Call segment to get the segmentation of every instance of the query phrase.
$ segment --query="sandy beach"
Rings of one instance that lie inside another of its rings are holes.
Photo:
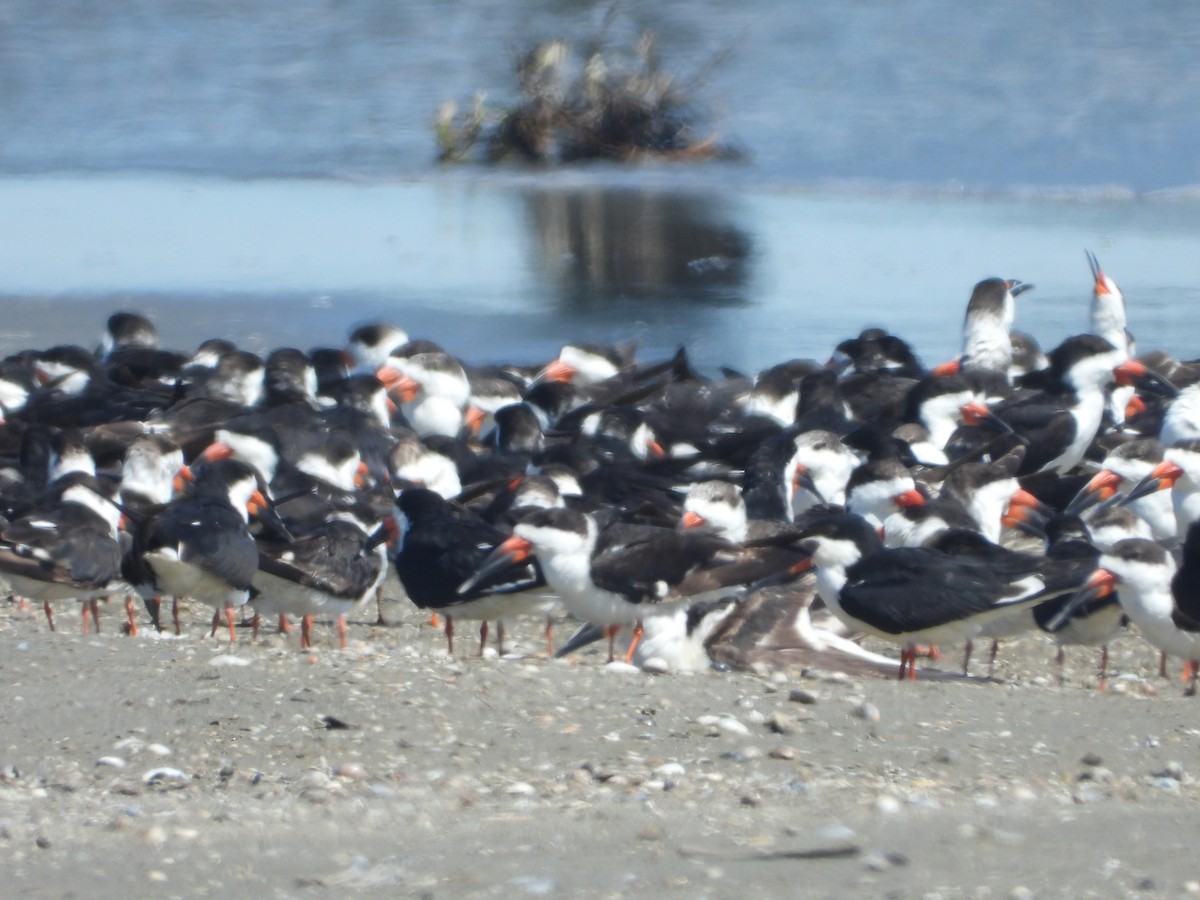
[[[106,611],[101,635],[81,636],[77,611],[60,610],[58,633],[49,633],[40,609],[0,608],[0,668],[7,689],[0,713],[0,844],[10,896],[332,896],[349,890],[368,896],[736,897],[740,896],[871,897],[1135,897],[1200,895],[1200,864],[1190,854],[1196,811],[1196,705],[1177,682],[1156,679],[1156,655],[1139,637],[1123,635],[1113,648],[1111,689],[1095,691],[1095,653],[1070,651],[1060,686],[1049,641],[1035,635],[1003,645],[993,679],[897,681],[814,672],[796,677],[714,672],[655,676],[605,665],[599,651],[560,662],[537,657],[537,622],[517,623],[509,658],[446,657],[444,638],[407,604],[391,603],[387,628],[352,622],[350,649],[337,652],[331,630],[321,631],[314,652],[299,651],[297,636],[210,640],[198,609],[186,611],[182,638],[119,635],[117,609]]]

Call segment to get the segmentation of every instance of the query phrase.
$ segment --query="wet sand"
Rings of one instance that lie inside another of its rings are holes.
[[[656,676],[606,668],[598,651],[565,662],[539,659],[537,622],[513,623],[515,658],[447,657],[443,637],[406,605],[392,604],[387,628],[352,622],[350,649],[337,652],[331,628],[319,631],[317,650],[302,653],[296,636],[267,635],[258,645],[207,638],[200,609],[185,610],[182,639],[116,634],[117,609],[105,612],[101,636],[81,636],[77,610],[60,610],[58,634],[49,632],[40,610],[0,606],[0,676],[7,687],[0,717],[0,840],[9,896],[332,896],[350,889],[368,896],[480,897],[573,896],[735,897],[744,895],[826,897],[1107,897],[1200,895],[1200,863],[1195,859],[1197,706],[1177,682],[1156,679],[1156,655],[1139,637],[1123,635],[1113,648],[1111,689],[1095,691],[1095,652],[1073,648],[1059,685],[1050,641],[1035,635],[1003,645],[994,679],[897,681],[810,673],[806,678],[713,672]],[[474,653],[464,627],[458,654]]]

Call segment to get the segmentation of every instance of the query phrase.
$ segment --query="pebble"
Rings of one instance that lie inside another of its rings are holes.
[[[778,760],[794,760],[797,754],[794,748],[787,746],[780,746],[772,749],[768,754],[770,758]]]
[[[157,756],[163,757],[171,755],[172,751],[170,748],[163,744],[159,743],[152,743],[146,747],[147,752]]]
[[[879,722],[881,718],[881,714],[878,708],[870,702],[865,701],[854,707],[854,715],[857,717],[869,722]]]
[[[847,826],[838,824],[829,826],[823,829],[820,834],[823,841],[831,843],[854,843],[857,839],[857,834],[854,830]]]
[[[118,769],[124,769],[127,764],[125,760],[120,757],[114,756],[104,756],[97,760],[96,765]]]
[[[360,780],[366,777],[367,773],[363,766],[356,763],[342,763],[334,768],[333,773],[335,776],[354,780]]]
[[[714,728],[727,733],[740,736],[750,736],[750,729],[739,720],[731,715],[726,714],[721,716],[705,715],[697,718],[697,723],[704,726]]]
[[[639,674],[643,671],[639,667],[617,660],[604,666],[603,672],[610,674]]]
[[[884,872],[891,868],[891,864],[887,857],[883,854],[878,852],[874,852],[866,855],[863,859],[863,865],[868,871],[879,872]]]
[[[167,767],[159,767],[147,771],[142,777],[143,783],[183,782],[188,780],[188,776],[185,773],[178,769]]]
[[[211,659],[209,665],[216,667],[245,667],[251,665],[251,659],[225,654]]]
[[[686,774],[686,770],[684,766],[677,762],[669,762],[656,767],[652,770],[653,774],[665,779],[682,777]]]
[[[893,815],[900,812],[902,808],[902,804],[900,800],[890,795],[881,795],[876,800],[874,804],[874,809],[878,812],[884,815]]]
[[[790,702],[806,705],[814,705],[818,703],[819,699],[818,695],[810,691],[802,689],[792,689],[787,696]]]
[[[788,735],[795,734],[800,728],[800,721],[795,717],[786,713],[776,712],[770,716],[766,723],[767,727],[774,733],[782,735]]]
[[[521,876],[511,879],[510,884],[533,896],[548,896],[557,892],[558,884],[553,878],[541,876]]]
[[[1177,781],[1182,782],[1185,776],[1185,771],[1181,763],[1177,761],[1172,761],[1167,763],[1161,771],[1152,773],[1157,776],[1173,778]]]
[[[939,763],[949,765],[958,762],[958,757],[954,750],[950,748],[943,747],[934,752],[934,761]]]
[[[740,749],[723,754],[723,757],[742,763],[749,762],[761,758],[763,754],[760,748],[752,745]]]
[[[1086,766],[1098,766],[1102,764],[1103,760],[1099,754],[1094,752],[1087,752],[1081,759],[1081,763]]]
[[[644,661],[641,666],[642,671],[652,674],[667,674],[670,670],[670,666],[666,661],[659,657],[653,657]]]

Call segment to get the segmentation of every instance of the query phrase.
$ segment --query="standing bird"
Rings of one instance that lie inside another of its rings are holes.
[[[119,512],[102,485],[91,475],[74,471],[52,484],[50,494],[27,515],[0,528],[0,573],[18,595],[41,601],[51,630],[55,630],[50,601],[79,601],[84,604],[82,612],[83,632],[87,634],[89,615],[97,616],[97,601],[120,576],[121,550],[117,532]]]
[[[514,528],[513,536],[502,542],[461,590],[470,590],[478,583],[535,554],[548,585],[559,596],[568,612],[583,622],[602,627],[609,639],[610,661],[614,658],[613,643],[622,626],[639,624],[644,617],[670,613],[689,600],[672,592],[688,577],[706,565],[735,559],[737,547],[720,537],[694,529],[679,532],[674,529],[616,524],[603,532],[594,516],[564,507],[534,511]],[[641,634],[637,626],[626,659],[631,660]]]
[[[488,620],[496,621],[499,652],[503,655],[504,619],[519,614],[545,614],[554,599],[540,590],[545,584],[536,566],[529,562],[501,572],[494,578],[477,579],[468,591],[460,587],[477,573],[494,549],[501,545],[508,536],[469,511],[453,505],[432,490],[411,487],[400,492],[390,524],[391,555],[399,579],[412,602],[419,607],[444,614],[448,651],[453,656],[454,619],[481,620],[479,656],[483,654],[488,634]]]
[[[1197,674],[1200,669],[1200,528],[1191,528],[1183,547],[1182,562],[1178,568],[1170,554],[1153,541],[1137,538],[1122,540],[1101,556],[1098,565],[1082,588],[1051,623],[1052,627],[1082,606],[1119,588],[1118,598],[1125,613],[1148,641],[1166,654],[1184,657],[1186,662],[1184,677],[1188,682],[1187,695],[1196,694]]]
[[[248,603],[254,575],[258,567],[258,550],[248,526],[250,512],[270,511],[253,468],[228,458],[204,466],[197,475],[191,493],[145,518],[137,529],[126,570],[139,583],[151,586],[157,593],[195,599],[214,608],[213,629],[214,634],[223,609],[231,642],[235,641],[234,610]]]
[[[1053,583],[1056,593],[1067,588],[1044,570],[1053,567],[1038,558],[1009,554],[1006,560],[974,559],[923,548],[884,549],[875,528],[859,516],[837,515],[813,522],[799,531],[799,547],[811,553],[811,565],[817,569],[817,594],[844,623],[855,631],[864,631],[902,646],[898,677],[916,678],[914,665],[918,644],[969,640],[978,634],[985,623],[1041,601]]]

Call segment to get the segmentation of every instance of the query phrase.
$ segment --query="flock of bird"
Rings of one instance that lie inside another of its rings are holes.
[[[619,634],[633,628],[625,659],[650,668],[813,666],[916,675],[918,659],[961,643],[966,673],[974,640],[998,640],[1038,628],[1065,644],[1105,645],[1129,622],[1163,654],[1181,657],[1194,692],[1200,646],[1200,367],[1158,353],[1137,357],[1120,290],[1088,253],[1093,276],[1090,329],[1043,353],[1029,336],[1013,331],[1015,299],[1033,286],[997,277],[978,282],[967,304],[960,357],[928,370],[905,340],[875,327],[841,343],[829,361],[792,359],[751,375],[726,370],[708,379],[694,371],[683,349],[664,362],[638,363],[633,348],[568,344],[549,364],[474,367],[386,322],[356,327],[342,348],[276,349],[264,359],[222,340],[207,340],[191,355],[162,349],[152,322],[133,312],[114,313],[95,353],[74,345],[24,351],[0,363],[1,446],[10,463],[0,471],[0,572],[18,598],[41,602],[52,630],[55,603],[80,603],[85,632],[102,598],[125,596],[126,631],[138,633],[139,597],[157,629],[167,600],[179,634],[179,598],[206,604],[234,642],[239,607],[288,627],[297,619],[307,648],[315,618],[335,620],[345,647],[347,613],[381,599],[383,581],[393,572],[412,604],[443,617],[451,655],[455,621],[479,621],[482,654],[493,622],[502,653],[505,621],[528,614],[546,623],[547,652],[553,652],[551,624],[564,613],[582,625],[558,653],[607,637],[611,662]],[[900,663],[859,645],[866,634],[900,645]]]

